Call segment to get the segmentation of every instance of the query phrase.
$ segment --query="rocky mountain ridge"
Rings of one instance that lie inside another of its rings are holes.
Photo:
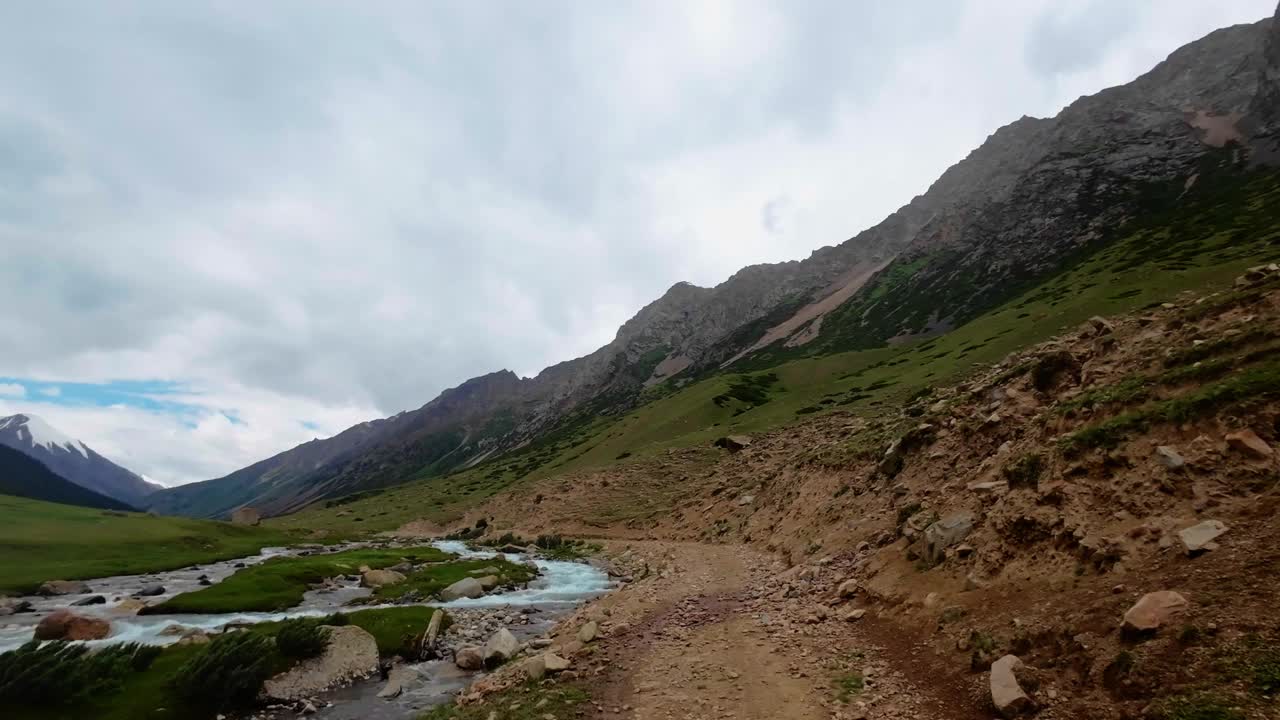
[[[81,441],[68,437],[38,417],[30,414],[18,414],[0,419],[0,444],[29,456],[48,468],[52,473],[94,493],[112,498],[132,507],[143,507],[150,496],[161,488],[104,457]]]
[[[1130,218],[1177,204],[1182,195],[1266,161],[1277,122],[1275,29],[1269,20],[1219,30],[1172,53],[1168,59],[1133,82],[1080,99],[1049,120],[1024,117],[1000,129],[922,194],[877,225],[836,246],[822,248],[803,261],[747,267],[713,289],[678,283],[621,327],[613,342],[584,357],[551,366],[530,379],[504,371],[475,378],[413,411],[355,427],[327,440],[313,441],[222,478],[159,493],[151,504],[158,511],[217,517],[246,504],[273,515],[288,512],[315,501],[461,469],[531,445],[576,417],[618,414],[633,406],[647,386],[670,382],[671,387],[727,369],[765,367],[798,355],[837,352],[946,331],[1060,268],[1075,255],[1106,242],[1108,232]]]

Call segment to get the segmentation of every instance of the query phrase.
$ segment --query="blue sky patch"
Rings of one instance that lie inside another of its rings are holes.
[[[99,407],[126,406],[157,412],[180,414],[195,411],[200,407],[177,399],[194,394],[190,388],[177,382],[156,380],[117,380],[101,383],[52,382],[0,376],[0,383],[20,385],[25,388],[25,400],[67,406],[95,406]],[[229,413],[228,417],[234,422],[240,421]]]

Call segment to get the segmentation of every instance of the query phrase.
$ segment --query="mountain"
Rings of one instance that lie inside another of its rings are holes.
[[[156,493],[150,504],[157,511],[216,517],[246,504],[270,514],[288,513],[312,502],[468,468],[499,457],[519,459],[517,472],[528,472],[554,454],[583,440],[576,433],[699,378],[771,367],[792,358],[876,347],[946,332],[1068,266],[1075,259],[1114,240],[1115,230],[1131,219],[1166,210],[1280,160],[1280,46],[1271,19],[1219,30],[1182,48],[1135,81],[1078,99],[1053,118],[1023,118],[1001,128],[918,196],[877,225],[836,246],[820,248],[805,260],[747,267],[712,289],[679,282],[622,326],[613,341],[590,355],[549,367],[531,379],[501,371],[469,380],[416,410],[356,426],[332,438],[313,441],[221,478]]]
[[[79,486],[52,472],[40,462],[22,452],[0,445],[0,494],[71,505],[103,509],[127,511],[135,509],[122,502]]]
[[[117,465],[88,447],[85,443],[67,436],[38,417],[28,414],[17,414],[0,419],[0,444],[18,451],[40,462],[55,474],[95,493],[110,497],[134,507],[145,507],[147,497],[161,488]]]

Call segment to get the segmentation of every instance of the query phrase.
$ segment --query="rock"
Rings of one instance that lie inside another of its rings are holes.
[[[578,640],[584,644],[592,642],[597,636],[599,628],[598,624],[594,621],[589,621],[582,626],[577,634]]]
[[[979,493],[988,493],[1008,489],[1008,482],[1004,480],[994,480],[992,481],[975,482],[967,485],[968,490]]]
[[[1185,466],[1185,460],[1175,449],[1169,446],[1158,446],[1155,450],[1155,454],[1159,462],[1166,468],[1170,470],[1176,470]]]
[[[30,601],[13,598],[0,598],[0,616],[29,612],[33,609],[33,605]]]
[[[1195,555],[1204,552],[1217,549],[1218,545],[1214,540],[1227,531],[1227,527],[1221,522],[1217,520],[1206,520],[1181,530],[1177,533],[1183,544],[1188,555]]]
[[[101,604],[105,604],[106,598],[101,595],[92,595],[70,603],[70,606],[85,606]]]
[[[414,568],[413,563],[406,561],[391,566],[387,569],[398,573],[405,574],[412,572]]]
[[[69,581],[56,580],[43,583],[36,592],[37,595],[46,596],[56,596],[72,594],[83,594],[91,592],[90,588],[86,583],[79,581]]]
[[[992,663],[990,673],[990,689],[992,702],[999,714],[1006,718],[1012,718],[1027,712],[1034,708],[1030,698],[1019,685],[1015,672],[1023,666],[1019,658],[1013,655],[1007,655]]]
[[[159,584],[155,584],[144,587],[137,594],[138,596],[149,597],[161,595],[165,593],[165,587]]]
[[[858,580],[851,578],[841,583],[837,590],[837,595],[841,598],[849,598],[856,594],[859,588]]]
[[[1250,429],[1244,429],[1227,434],[1225,438],[1229,446],[1233,449],[1259,459],[1267,459],[1273,455],[1273,449]]]
[[[525,675],[531,680],[537,681],[542,679],[546,674],[546,669],[544,656],[539,655],[534,657],[529,658],[522,663],[521,668]]]
[[[126,613],[136,613],[146,606],[145,602],[136,598],[125,598],[116,604],[114,608],[117,612]]]
[[[1157,591],[1145,595],[1125,613],[1122,625],[1122,633],[1132,637],[1153,633],[1187,609],[1190,603],[1180,594],[1173,591]]]
[[[738,506],[744,506],[752,504],[755,499],[755,495],[746,494],[738,497],[736,504]]]
[[[314,704],[310,701],[306,701],[302,703],[301,710],[298,712],[302,715],[311,715],[316,713],[317,709]]]
[[[552,652],[542,653],[542,657],[547,673],[555,673],[567,670],[571,667],[570,661]]]
[[[495,575],[489,575],[477,578],[477,580],[480,584],[483,590],[488,591],[498,587],[499,583],[499,577]]]
[[[395,665],[388,674],[386,684],[377,694],[378,698],[391,699],[397,697],[404,691],[405,687],[418,678],[418,672],[412,668],[404,665]]]
[[[1099,336],[1113,333],[1113,327],[1111,323],[1100,316],[1093,316],[1088,321],[1094,336]]]
[[[81,616],[64,609],[56,611],[42,619],[34,630],[34,640],[96,640],[105,638],[109,635],[111,627],[107,620],[95,617]]]
[[[937,592],[931,592],[927,594],[922,603],[924,608],[933,608],[940,604],[941,600],[941,595]]]
[[[856,621],[861,619],[866,615],[866,610],[861,608],[854,609],[846,613],[843,618],[845,621],[850,622]]]
[[[517,545],[511,544],[506,544],[497,549],[500,552],[506,554],[524,554],[531,551],[527,548]],[[498,572],[498,568],[487,568],[484,570],[490,570],[494,573]]]
[[[193,629],[182,635],[177,644],[180,645],[205,644],[210,643],[210,638],[206,632],[198,629]]]
[[[509,630],[502,628],[492,635],[485,644],[483,652],[483,659],[486,666],[495,667],[512,658],[517,652],[519,648],[519,642]]]
[[[440,598],[444,601],[450,601],[462,598],[475,598],[484,595],[484,589],[480,582],[475,578],[465,578],[452,584],[439,592]]]
[[[972,531],[974,519],[972,514],[967,512],[958,512],[950,515],[928,526],[923,533],[924,555],[926,560],[931,564],[936,565],[944,560],[946,549],[960,542]]]
[[[161,636],[179,636],[188,631],[187,627],[177,624],[170,624],[157,633]]]
[[[314,696],[327,689],[352,680],[365,677],[377,671],[379,657],[376,639],[365,630],[355,625],[328,626],[328,644],[322,655],[300,662],[289,670],[267,680],[264,684],[262,692],[268,698],[286,701],[297,701]]]
[[[362,573],[361,578],[361,586],[368,588],[376,588],[403,582],[406,578],[406,576],[396,571],[388,569],[381,569],[377,570],[370,570]]]
[[[455,665],[459,668],[465,670],[479,670],[484,668],[484,656],[481,648],[471,646],[467,646],[458,649],[455,653]]]
[[[714,441],[714,445],[728,450],[731,452],[736,452],[751,446],[752,440],[749,436],[741,435],[723,436]]]
[[[237,525],[256,526],[260,524],[261,518],[260,513],[255,509],[251,507],[243,507],[234,511],[231,516],[231,522]]]

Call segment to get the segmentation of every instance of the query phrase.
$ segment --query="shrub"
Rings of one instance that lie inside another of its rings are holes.
[[[247,707],[253,704],[263,684],[272,672],[274,644],[269,637],[249,632],[236,632],[219,636],[207,645],[201,653],[181,666],[171,681],[172,688],[179,698],[192,705],[222,710]]]
[[[29,705],[70,705],[87,698],[117,691],[130,673],[145,671],[159,653],[160,648],[135,643],[112,645],[90,654],[86,645],[61,642],[40,643],[32,641],[15,650],[0,655],[0,706]]]
[[[1037,453],[1028,453],[1021,456],[1004,467],[1002,473],[1010,488],[1017,488],[1024,487],[1035,488],[1043,471],[1044,461],[1042,456]]]
[[[324,652],[328,644],[328,629],[313,620],[300,618],[283,621],[275,637],[277,648],[283,656],[295,660],[303,660],[318,656]]]

